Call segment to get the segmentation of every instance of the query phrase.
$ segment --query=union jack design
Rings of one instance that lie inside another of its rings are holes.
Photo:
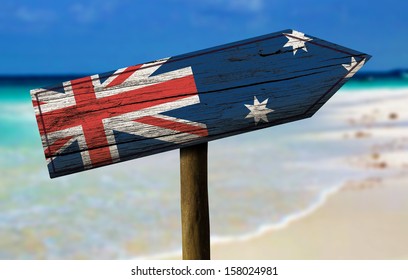
[[[78,169],[78,165],[82,165],[83,169],[88,169],[116,162],[121,160],[121,156],[118,151],[117,134],[124,133],[157,140],[174,144],[183,143],[208,134],[205,124],[178,118],[171,117],[164,114],[168,111],[196,104],[200,102],[191,67],[184,68],[157,75],[153,74],[167,59],[150,63],[123,68],[111,73],[91,76],[66,82],[60,87],[48,89],[38,89],[32,91],[33,103],[45,153],[51,176],[62,171],[67,172],[71,169]],[[56,159],[76,153],[80,153],[81,161],[74,161],[68,156],[66,162],[55,164]]]

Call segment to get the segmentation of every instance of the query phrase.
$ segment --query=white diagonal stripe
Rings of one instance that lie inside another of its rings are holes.
[[[175,122],[181,123],[194,126],[203,128],[207,128],[206,124],[202,123],[200,123],[188,120],[182,119],[177,118],[168,116],[167,115],[157,114],[152,117],[159,118],[170,121]]]

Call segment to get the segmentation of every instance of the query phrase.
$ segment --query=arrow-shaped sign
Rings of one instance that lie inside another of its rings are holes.
[[[31,93],[49,171],[51,178],[188,146],[271,126],[310,117],[352,76],[363,66],[370,56],[322,40],[293,30],[286,30],[271,34],[143,64],[127,67],[111,72],[65,82],[57,86],[32,90]]]

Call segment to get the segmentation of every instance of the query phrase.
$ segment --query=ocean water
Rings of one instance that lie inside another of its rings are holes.
[[[11,81],[1,80],[0,88],[0,259],[109,259],[142,258],[181,250],[181,240],[179,172],[179,151],[173,151],[55,179],[49,179],[38,131],[28,91],[38,86],[51,84],[48,78],[24,81],[15,78]],[[343,130],[347,123],[330,121],[330,111],[336,109],[336,103],[329,101],[313,118],[216,141],[209,143],[209,197],[212,240],[217,241],[245,238],[256,234],[266,228],[284,224],[287,220],[310,210],[323,200],[325,195],[335,190],[347,180],[369,176],[368,171],[352,168],[343,161],[346,156],[360,154],[368,150],[357,141],[321,141],[304,135],[318,135],[327,131]],[[388,80],[370,80],[350,82],[335,95],[357,94],[361,91],[408,87],[407,80]]]

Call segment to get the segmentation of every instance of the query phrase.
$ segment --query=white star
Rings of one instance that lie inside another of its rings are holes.
[[[354,67],[357,63],[354,57],[351,58],[351,63],[349,64],[342,64],[343,67],[348,71],[350,71],[353,67],[354,69]]]
[[[285,33],[284,34],[287,38],[289,41],[282,47],[292,47],[293,49],[293,54],[295,55],[298,49],[301,49],[307,52],[307,49],[305,43],[312,40],[311,38],[305,36],[304,33],[299,32],[294,30],[293,29],[291,34]]]
[[[349,72],[346,76],[346,78],[352,77],[364,64],[365,62],[365,58],[359,62],[358,63],[354,57],[351,57],[351,63],[349,64],[342,64],[343,67]]]
[[[256,96],[254,96],[254,105],[249,105],[245,104],[245,105],[250,111],[250,113],[245,117],[248,118],[254,118],[255,124],[256,126],[260,120],[264,121],[265,122],[269,122],[267,116],[267,114],[274,111],[274,110],[267,108],[266,107],[268,100],[268,98],[261,103],[258,100]]]

